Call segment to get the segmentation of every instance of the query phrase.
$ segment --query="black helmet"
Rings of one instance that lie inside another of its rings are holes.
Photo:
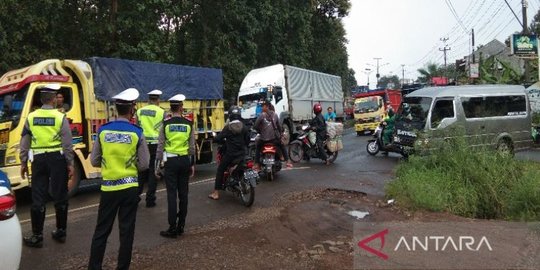
[[[242,119],[241,115],[241,111],[240,107],[236,106],[231,106],[229,109],[228,116],[231,121],[234,120],[240,120]]]

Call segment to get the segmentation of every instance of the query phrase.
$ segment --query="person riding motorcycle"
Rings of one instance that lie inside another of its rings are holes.
[[[319,150],[319,155],[322,160],[325,161],[326,165],[329,165],[330,163],[323,144],[327,134],[326,129],[326,122],[322,113],[322,108],[321,104],[317,103],[313,105],[313,112],[315,116],[310,122],[310,126],[312,130],[316,132],[316,144]]]
[[[238,106],[232,106],[229,110],[229,119],[226,124],[221,133],[218,134],[214,139],[217,144],[224,144],[225,149],[221,150],[222,157],[216,173],[215,184],[214,190],[208,197],[214,200],[219,200],[219,190],[223,190],[223,179],[225,171],[231,165],[236,164],[243,160],[247,153],[247,146],[250,142],[249,129],[242,123],[241,110]]]
[[[260,134],[260,138],[257,142],[255,156],[255,164],[254,166],[255,170],[260,170],[260,163],[259,165],[261,151],[264,144],[269,143],[275,144],[282,159],[287,162],[287,167],[292,169],[292,164],[289,159],[288,154],[284,146],[281,141],[281,135],[283,131],[281,126],[277,115],[271,108],[271,103],[267,100],[262,106],[263,111],[256,120],[253,126],[254,129]]]
[[[383,134],[383,144],[386,145],[390,142],[394,131],[395,123],[395,116],[394,112],[392,108],[391,107],[388,111],[388,117],[384,120],[383,125],[385,125],[384,131]]]

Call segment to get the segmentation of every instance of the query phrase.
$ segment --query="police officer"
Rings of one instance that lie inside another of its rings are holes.
[[[167,191],[168,213],[168,220],[169,226],[168,230],[159,232],[164,237],[174,238],[184,233],[185,219],[187,214],[188,198],[188,182],[190,175],[193,176],[195,171],[194,165],[195,143],[194,133],[191,122],[182,116],[184,95],[178,94],[169,99],[172,114],[171,118],[164,121],[163,127],[160,131],[156,158],[159,164],[164,163],[164,177]],[[176,199],[178,195],[179,200],[178,205]]]
[[[139,194],[142,194],[144,190],[144,184],[148,183],[148,189],[146,193],[146,207],[154,207],[156,204],[156,190],[157,186],[156,177],[154,170],[155,158],[157,147],[159,131],[163,123],[165,111],[159,106],[159,98],[162,93],[162,91],[156,89],[148,93],[149,97],[149,105],[146,106],[137,111],[136,116],[137,122],[141,128],[142,127],[144,136],[148,144],[150,155],[150,165],[149,169],[141,173],[139,183]]]
[[[101,269],[108,238],[118,212],[120,242],[117,269],[129,269],[132,253],[137,207],[140,200],[138,192],[138,178],[139,172],[148,169],[149,163],[149,154],[147,144],[141,128],[129,122],[134,113],[134,101],[139,97],[139,92],[134,88],[129,88],[113,97],[116,102],[116,108],[118,112],[118,119],[102,126],[98,132],[98,138],[94,143],[91,155],[91,162],[94,167],[101,167],[102,176],[100,201],[98,211],[97,224],[93,235],[88,269]]]
[[[68,121],[64,114],[55,109],[56,97],[56,92],[61,88],[60,84],[39,85],[42,107],[30,113],[24,126],[20,146],[21,176],[24,180],[28,173],[28,161],[32,162],[32,200],[31,215],[32,235],[23,238],[24,244],[30,247],[42,247],[43,238],[42,234],[45,217],[45,205],[50,193],[53,200],[56,212],[56,229],[52,233],[52,238],[58,242],[65,243],[66,234],[68,207],[68,180],[73,174],[73,159],[72,138]]]

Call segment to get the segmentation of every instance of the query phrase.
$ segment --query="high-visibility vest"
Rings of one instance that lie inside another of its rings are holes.
[[[101,191],[116,191],[126,189],[132,187],[138,187],[137,149],[139,140],[142,136],[142,129],[128,122],[122,121],[112,121],[102,126],[98,132],[98,136],[102,152],[102,157],[101,172],[103,180],[101,186]]]
[[[55,109],[38,109],[28,115],[28,122],[31,133],[31,149],[39,151],[50,152],[58,151],[62,150],[62,144],[61,131],[62,123],[64,120],[65,115],[57,110]]]
[[[158,141],[159,131],[162,126],[165,111],[158,106],[150,104],[138,110],[137,111],[137,119],[139,123],[143,130],[143,133],[148,144],[149,143],[157,143]]]
[[[164,122],[165,144],[164,149],[167,153],[171,154],[175,154],[181,156],[188,155],[189,151],[189,143],[192,130],[192,126],[190,122],[186,119],[182,117],[172,117]]]

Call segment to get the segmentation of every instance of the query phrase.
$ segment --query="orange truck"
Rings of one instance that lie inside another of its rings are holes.
[[[396,90],[387,89],[383,90],[377,90],[364,93],[359,93],[354,95],[355,100],[354,105],[355,130],[358,136],[360,136],[366,133],[372,133],[377,127],[382,120],[386,117],[389,107],[392,107],[395,112],[398,109],[402,99],[401,90]]]

